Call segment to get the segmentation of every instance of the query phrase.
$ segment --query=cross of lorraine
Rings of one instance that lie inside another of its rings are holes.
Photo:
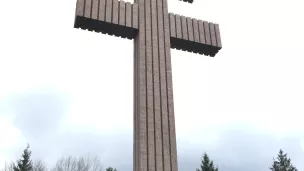
[[[173,99],[171,60],[171,55],[170,48],[177,49],[213,57],[217,54],[222,47],[219,25],[214,23],[170,13],[168,11],[168,4],[167,0],[134,0],[134,3],[127,2],[116,0],[77,0],[75,20],[74,27],[105,34],[113,35],[134,40],[134,126],[133,167],[134,171],[178,171],[176,142],[175,121]],[[191,4],[194,0],[182,0]],[[112,49],[119,49],[118,46]]]

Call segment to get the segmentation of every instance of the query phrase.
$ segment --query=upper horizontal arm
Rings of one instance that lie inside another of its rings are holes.
[[[124,37],[131,39],[134,37],[138,29],[138,4],[131,4],[127,2],[115,0],[77,0],[75,21],[74,26],[75,28],[79,28],[91,30],[117,36]]]

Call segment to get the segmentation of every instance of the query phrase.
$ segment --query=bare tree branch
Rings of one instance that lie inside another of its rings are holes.
[[[3,169],[0,170],[3,171],[14,171],[13,166],[14,168],[14,162],[11,162],[9,165],[6,161],[5,164],[5,165]]]
[[[34,161],[33,165],[33,169],[31,170],[36,171],[47,171],[47,169],[46,165],[42,160],[38,159]]]
[[[87,156],[83,157],[85,156],[78,157],[78,158],[70,156],[68,157],[63,157],[57,161],[54,167],[53,167],[52,171],[102,171],[102,166],[100,161],[97,156],[93,156],[87,155]]]

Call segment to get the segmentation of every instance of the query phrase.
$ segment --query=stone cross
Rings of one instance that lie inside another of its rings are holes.
[[[174,111],[172,82],[171,59],[170,48],[174,48],[196,53],[203,54],[211,57],[215,56],[222,46],[220,36],[219,25],[208,22],[174,14],[168,12],[167,0],[137,0],[133,3],[116,0],[77,0],[75,21],[74,27],[130,39],[134,39],[134,138],[133,157],[134,171],[178,171],[177,154]],[[182,0],[191,3],[193,0]]]

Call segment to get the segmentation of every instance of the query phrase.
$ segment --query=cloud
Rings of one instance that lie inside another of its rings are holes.
[[[97,128],[103,128],[103,126],[98,126],[115,122],[115,118],[105,118],[99,122],[92,122],[92,127],[85,127],[81,130],[77,124],[67,125],[63,120],[64,116],[70,113],[69,106],[69,95],[52,88],[38,88],[40,89],[29,90],[21,94],[19,93],[12,95],[3,102],[8,106],[10,110],[5,109],[15,116],[11,125],[7,121],[6,124],[1,124],[3,129],[12,130],[15,139],[22,139],[21,134],[31,145],[33,158],[40,158],[46,161],[49,167],[53,166],[58,158],[65,156],[75,156],[84,155],[88,153],[99,156],[102,162],[104,167],[113,166],[120,170],[131,170],[133,167],[133,141],[132,130],[123,130],[112,127],[108,127],[106,132]],[[194,170],[199,167],[201,158],[204,152],[207,152],[221,170],[231,171],[242,170],[252,171],[257,170],[266,171],[272,162],[272,158],[276,156],[280,148],[287,152],[293,163],[300,170],[304,168],[302,162],[304,159],[303,148],[303,136],[291,132],[287,135],[281,136],[277,136],[272,133],[243,122],[221,125],[217,124],[213,125],[196,125],[194,132],[186,134],[178,131],[181,128],[177,127],[178,158],[179,166],[179,170],[183,171],[188,170]],[[19,157],[25,145],[21,147],[13,149],[15,157]],[[98,116],[94,119],[101,119]],[[94,130],[94,125],[98,127]],[[7,156],[0,156],[4,158]]]
[[[13,118],[13,123],[17,129],[21,130],[24,137],[31,141],[39,141],[50,135],[54,133],[59,126],[61,118],[68,110],[69,100],[67,95],[57,90],[52,88],[41,87],[36,89],[32,89],[19,93],[12,94],[6,98],[3,103],[7,104],[6,110]]]

